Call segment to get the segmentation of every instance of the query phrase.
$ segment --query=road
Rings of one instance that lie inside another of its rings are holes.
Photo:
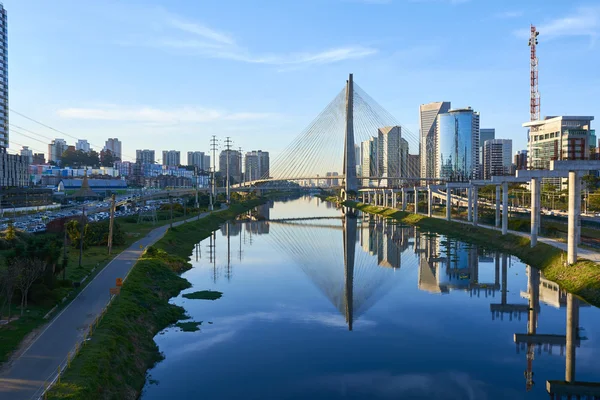
[[[153,244],[161,238],[168,229],[168,224],[157,228],[118,255],[102,270],[95,277],[77,296],[74,300],[61,311],[43,330],[20,356],[0,374],[0,399],[16,400],[37,398],[42,392],[46,381],[50,382],[55,376],[60,365],[65,361],[68,354],[82,338],[86,329],[100,313],[109,300],[109,288],[114,287],[116,278],[125,277],[142,253],[145,247]],[[185,221],[181,221],[173,224],[178,225],[188,221],[196,220],[198,215]],[[200,219],[209,213],[200,214]]]

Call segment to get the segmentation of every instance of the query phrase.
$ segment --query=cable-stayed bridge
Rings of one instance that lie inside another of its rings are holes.
[[[234,190],[244,185],[254,186],[265,182],[320,180],[338,181],[344,192],[355,192],[364,186],[391,187],[399,187],[412,182],[423,181],[419,176],[417,157],[419,150],[419,137],[402,125],[353,81],[353,76],[350,74],[345,86],[319,114],[272,162],[268,176],[239,185],[233,186]],[[378,144],[373,145],[374,138],[378,138]]]

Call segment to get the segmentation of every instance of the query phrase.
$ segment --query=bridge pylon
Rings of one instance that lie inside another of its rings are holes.
[[[352,192],[356,193],[358,189],[358,182],[356,174],[355,144],[354,139],[354,120],[353,115],[354,93],[353,74],[349,74],[346,87],[346,115],[345,138],[344,153],[343,168],[345,179],[344,189],[345,193]]]

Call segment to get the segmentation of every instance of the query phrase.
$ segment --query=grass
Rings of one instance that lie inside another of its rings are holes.
[[[216,300],[222,297],[222,292],[217,291],[205,290],[203,291],[198,291],[190,293],[183,294],[182,296],[185,298],[189,299],[212,300]]]
[[[352,202],[348,201],[345,205],[353,207],[365,212],[395,219],[403,223],[417,226],[423,230],[432,231],[467,241],[487,248],[500,250],[516,256],[525,263],[541,270],[546,278],[555,282],[569,292],[575,294],[594,306],[600,307],[600,266],[594,262],[582,260],[572,265],[566,265],[566,253],[552,246],[539,242],[534,248],[530,248],[530,239],[510,234],[504,235],[497,231],[456,222],[450,222],[443,220],[400,211],[393,209]],[[333,197],[327,199],[335,201]]]
[[[111,260],[138,240],[157,227],[166,225],[170,220],[159,220],[156,225],[149,222],[137,223],[137,217],[122,217],[116,219],[125,233],[126,242],[122,245],[113,247],[112,254],[108,254],[107,248],[103,246],[92,246],[84,250],[82,258],[82,266],[78,267],[79,253],[77,248],[69,247],[68,252],[69,263],[65,273],[67,281],[79,282],[86,276],[90,277],[79,290],[85,286],[95,274],[101,271]],[[78,291],[72,287],[58,287],[47,293],[47,297],[39,306],[30,306],[24,316],[6,325],[0,326],[0,364],[6,362],[17,349],[26,336],[47,322],[43,317],[56,305],[63,307],[69,303]],[[174,222],[193,217],[199,213],[188,213],[185,217],[181,216],[174,218]],[[13,306],[13,313],[18,313],[20,310]],[[68,297],[66,302],[61,302],[64,297]],[[62,272],[58,277],[62,278]]]
[[[108,309],[91,338],[74,359],[61,378],[61,382],[55,385],[47,394],[47,399],[137,399],[146,380],[146,371],[162,358],[153,338],[161,330],[186,318],[183,308],[169,303],[169,299],[191,285],[178,274],[190,268],[188,260],[195,244],[207,237],[224,222],[247,210],[263,203],[264,199],[254,199],[241,204],[232,205],[229,209],[217,212],[193,222],[169,229],[163,238],[147,249],[142,258],[133,268],[123,286],[120,294]],[[188,321],[177,324],[184,331],[197,330],[201,322]]]
[[[193,332],[198,331],[201,329],[199,327],[202,323],[202,321],[198,322],[194,321],[189,321],[191,322],[179,322],[174,325],[178,327],[184,332]]]

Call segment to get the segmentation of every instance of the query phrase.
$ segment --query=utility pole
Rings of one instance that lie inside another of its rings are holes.
[[[212,211],[214,206],[213,207],[213,203],[216,198],[216,182],[215,178],[216,166],[216,156],[217,144],[217,140],[215,135],[213,135],[211,141],[212,159],[213,163],[212,170],[211,186],[210,184],[211,190],[209,210]]]
[[[195,208],[197,209],[199,208],[198,193],[199,188],[198,179],[198,165],[194,166],[195,178],[195,188],[196,186],[195,195]]]
[[[170,227],[172,230],[173,226],[173,200],[171,195],[169,195],[170,209]]]
[[[226,203],[230,205],[230,170],[229,165],[230,167],[231,146],[232,142],[228,136],[225,141],[226,151]]]
[[[80,227],[80,245],[79,260],[78,264],[80,268],[82,265],[83,242],[84,240],[84,228],[85,210],[85,206],[82,206],[81,229]]]
[[[66,268],[68,263],[67,244],[67,228],[66,219],[63,225],[64,234],[63,243],[63,280],[67,279],[66,278]]]
[[[242,149],[243,148],[239,147],[240,162],[239,162],[240,180],[240,187],[242,183],[245,182],[245,175],[242,175],[243,160]]]
[[[109,228],[108,245],[108,254],[110,255],[112,250],[113,234],[114,219],[115,207],[115,195],[114,193],[111,197],[110,216]]]

